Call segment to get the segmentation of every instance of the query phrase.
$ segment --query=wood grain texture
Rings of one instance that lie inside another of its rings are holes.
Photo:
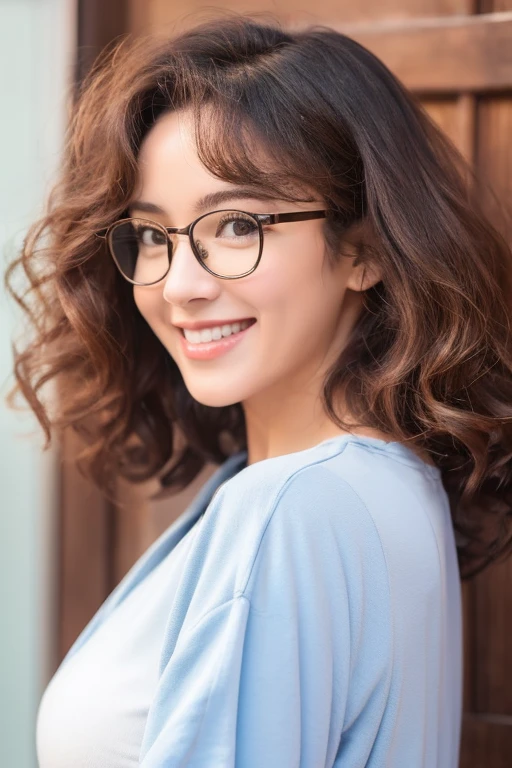
[[[113,587],[111,574],[112,528],[112,509],[110,505],[91,483],[80,474],[74,462],[83,446],[79,438],[69,429],[64,435],[61,446],[62,462],[60,501],[60,570],[58,650],[59,660],[63,657],[78,635],[106,598]]]
[[[512,241],[512,93],[505,93],[479,97],[476,124],[478,138],[476,164],[480,178],[487,183],[490,188],[484,199],[486,211],[493,222],[511,243]]]
[[[455,15],[465,12],[467,0],[383,0],[362,0],[350,3],[343,0],[323,0],[314,4],[309,0],[223,0],[214,4],[206,3],[199,0],[151,0],[130,0],[130,28],[138,33],[169,34],[176,28],[184,29],[197,23],[200,19],[220,10],[231,12],[263,14],[268,19],[278,19],[286,24],[324,24],[341,19],[345,22],[354,22],[384,20],[404,20],[417,18]]]
[[[512,719],[512,601],[511,593],[512,577],[512,562],[509,558],[508,562],[496,564],[478,576],[474,584],[472,613],[473,617],[474,655],[473,659],[475,691],[473,702],[473,712],[506,715]]]
[[[459,768],[510,768],[512,761],[512,719],[496,717],[481,717],[468,715],[464,717],[462,727],[462,744]]]
[[[128,21],[130,9],[128,0],[88,0],[78,0],[77,58],[76,77],[77,83],[81,82],[97,56],[103,48],[120,36],[128,32]]]
[[[352,37],[376,54],[410,89],[420,93],[482,92],[512,88],[512,12],[496,14],[429,19],[399,24],[365,26],[361,25],[337,24],[336,28]]]
[[[462,154],[468,162],[472,163],[474,158],[475,146],[475,97],[471,94],[464,93],[457,95],[440,96],[422,99],[422,105],[433,119]]]

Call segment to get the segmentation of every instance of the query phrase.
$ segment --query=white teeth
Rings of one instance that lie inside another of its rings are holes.
[[[188,342],[195,344],[210,342],[213,340],[217,341],[234,333],[237,333],[246,328],[252,323],[248,320],[244,320],[244,321],[232,323],[200,330],[201,331],[193,331],[184,329],[184,335]]]

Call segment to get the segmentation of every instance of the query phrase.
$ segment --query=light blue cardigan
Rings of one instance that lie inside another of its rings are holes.
[[[364,768],[454,768],[458,766],[462,692],[462,632],[460,584],[447,498],[438,469],[427,465],[403,444],[343,434],[305,450],[246,466],[246,452],[235,454],[216,470],[184,513],[151,546],[124,577],[74,643],[61,664],[65,664],[132,589],[172,550],[203,512],[166,624],[157,689],[148,714],[139,763],[142,768]]]

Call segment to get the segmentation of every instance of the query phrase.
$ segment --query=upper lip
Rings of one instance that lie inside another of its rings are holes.
[[[188,322],[174,323],[175,326],[183,329],[192,330],[199,330],[216,326],[228,325],[245,320],[251,320],[255,318],[251,318],[244,317],[237,319],[214,320],[208,321],[200,321]]]

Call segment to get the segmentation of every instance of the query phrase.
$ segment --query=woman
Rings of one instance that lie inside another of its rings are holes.
[[[44,694],[38,714],[37,745],[41,768],[92,766],[233,766],[244,768],[343,766],[455,768],[458,764],[462,677],[460,575],[469,576],[509,549],[505,523],[510,515],[512,455],[511,252],[467,191],[461,158],[384,65],[356,42],[325,27],[292,33],[237,15],[201,25],[174,39],[120,44],[91,73],[74,112],[63,173],[44,220],[33,227],[19,261],[31,281],[36,337],[16,358],[16,380],[48,435],[71,425],[90,442],[84,460],[97,484],[110,494],[119,474],[137,482],[158,475],[164,492],[187,486],[209,460],[219,466],[189,507],[132,567],[73,645]],[[63,384],[53,411],[38,398],[38,389],[54,377]]]

